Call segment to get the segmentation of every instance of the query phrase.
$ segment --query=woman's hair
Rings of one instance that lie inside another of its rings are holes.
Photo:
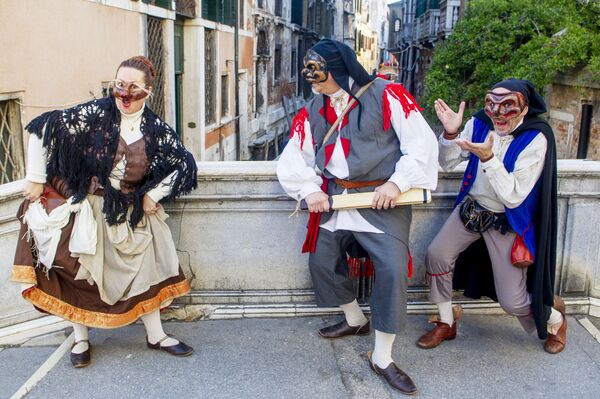
[[[147,58],[143,56],[139,55],[125,60],[120,64],[117,70],[117,72],[120,68],[125,67],[133,68],[143,72],[144,74],[145,82],[147,86],[153,86],[153,81],[156,76],[156,72],[151,61]]]

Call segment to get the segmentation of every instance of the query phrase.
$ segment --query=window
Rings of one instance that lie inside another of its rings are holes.
[[[151,109],[159,116],[164,119],[165,115],[165,79],[164,68],[165,52],[163,40],[163,32],[162,19],[149,16],[147,18],[147,41],[148,57],[154,67],[156,72],[156,76],[154,80],[153,94],[148,101]]]
[[[292,1],[291,7],[292,7],[291,13],[292,12],[291,22],[298,25],[302,25],[303,21],[303,2],[301,1]]]
[[[147,3],[159,7],[171,10],[175,9],[174,7],[176,2],[171,0],[143,0],[144,3]]]
[[[235,21],[234,19],[235,3],[236,0],[203,0],[202,3],[202,18],[215,22],[221,23],[226,25],[233,26]]]
[[[297,53],[296,49],[293,49],[291,53],[291,70],[290,75],[292,79],[296,78],[297,74]]]
[[[275,15],[281,17],[282,15],[282,0],[275,0]]]
[[[399,32],[401,27],[401,23],[400,19],[396,19],[394,22],[394,32]]]
[[[205,125],[209,125],[216,122],[216,55],[215,32],[213,29],[205,29]]]
[[[24,161],[22,139],[22,129],[20,119],[20,107],[15,99],[0,101],[0,184],[2,184],[17,180],[24,177]]]
[[[229,106],[229,84],[228,86],[229,79],[229,75],[222,75],[221,78],[221,117],[227,116],[230,115]]]
[[[276,44],[275,48],[274,59],[274,80],[277,81],[279,80],[281,76],[282,60],[281,50],[281,46],[280,44]]]

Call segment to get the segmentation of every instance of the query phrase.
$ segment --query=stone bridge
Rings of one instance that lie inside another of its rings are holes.
[[[308,214],[301,212],[291,217],[296,204],[284,194],[276,179],[274,162],[199,162],[199,189],[166,207],[170,216],[168,220],[179,254],[180,262],[192,284],[193,292],[179,301],[169,316],[181,319],[303,315],[333,312],[336,310],[315,308],[306,256],[300,253]],[[556,291],[565,297],[570,313],[600,315],[600,162],[577,160],[559,161],[559,217]],[[460,165],[455,171],[441,174],[438,188],[431,203],[414,207],[410,244],[415,267],[409,290],[409,313],[424,313],[432,311],[434,307],[426,302],[427,287],[424,280],[424,254],[427,246],[451,210],[464,165]],[[18,231],[18,223],[15,214],[21,200],[20,193],[23,180],[0,186],[0,321],[0,330],[41,317],[20,297],[18,285],[8,282]],[[482,313],[499,312],[500,308],[493,301],[464,301],[466,311]],[[46,324],[59,323],[55,318],[46,318]]]

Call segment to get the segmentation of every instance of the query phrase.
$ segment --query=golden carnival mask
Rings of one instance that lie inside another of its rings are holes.
[[[306,54],[303,60],[304,66],[301,72],[302,76],[310,83],[320,83],[326,81],[328,77],[328,73],[327,64],[326,60],[320,55],[313,50],[309,49]]]

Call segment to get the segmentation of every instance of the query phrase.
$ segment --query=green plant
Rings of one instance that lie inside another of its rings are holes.
[[[420,102],[426,107],[426,117],[432,122],[437,123],[432,104],[436,98],[443,98],[453,109],[457,109],[459,102],[463,100],[467,102],[466,115],[482,107],[485,92],[495,83],[509,77],[531,80],[539,89],[551,82],[557,74],[567,72],[578,67],[588,67],[593,80],[600,80],[600,0],[471,0],[464,16],[457,24],[451,36],[436,48],[432,65],[426,77],[426,91]]]

